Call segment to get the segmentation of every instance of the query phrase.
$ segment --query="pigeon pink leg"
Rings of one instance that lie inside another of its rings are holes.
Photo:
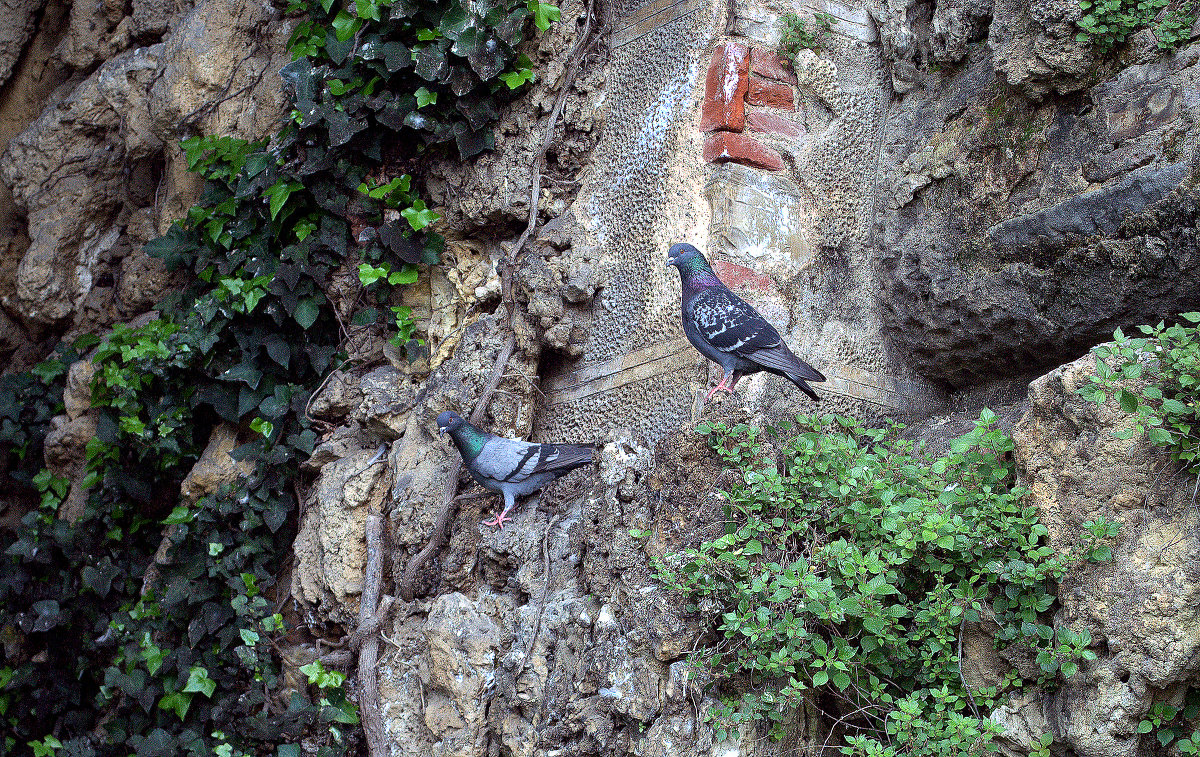
[[[724,385],[729,375],[723,373],[722,378],[719,384],[711,389],[708,393],[705,398],[705,403],[720,389],[724,389],[729,390]]]
[[[506,508],[493,518],[489,520],[481,522],[481,525],[488,526],[495,526],[502,530],[504,521],[512,521],[513,517],[507,515],[511,509],[511,508]]]

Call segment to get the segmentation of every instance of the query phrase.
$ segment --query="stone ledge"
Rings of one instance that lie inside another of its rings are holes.
[[[774,171],[782,170],[785,165],[779,153],[746,135],[727,132],[716,132],[708,136],[705,141],[703,153],[704,161],[712,163],[737,162],[751,167]]]

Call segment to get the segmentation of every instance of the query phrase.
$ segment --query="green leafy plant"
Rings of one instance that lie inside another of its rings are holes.
[[[1162,322],[1154,326],[1139,326],[1143,337],[1129,337],[1119,329],[1115,332],[1113,345],[1101,345],[1095,348],[1096,372],[1088,384],[1077,390],[1080,395],[1098,404],[1115,397],[1124,411],[1134,416],[1134,428],[1117,434],[1121,439],[1144,433],[1151,443],[1163,448],[1193,474],[1200,472],[1200,312],[1181,313],[1181,323],[1167,326]]]
[[[1194,755],[1200,752],[1200,731],[1188,729],[1188,725],[1196,723],[1196,719],[1200,714],[1200,689],[1191,688],[1186,692],[1182,706],[1174,706],[1161,701],[1153,703],[1145,717],[1138,722],[1137,733],[1142,734],[1153,734],[1160,747],[1176,750],[1183,755]]]
[[[207,179],[201,199],[163,236],[145,248],[191,282],[158,305],[159,318],[64,346],[33,371],[0,376],[0,476],[29,503],[17,529],[0,531],[0,624],[5,640],[0,671],[1,752],[27,747],[47,754],[262,755],[338,755],[357,748],[356,713],[339,674],[324,671],[303,690],[288,690],[276,644],[289,629],[272,609],[278,576],[293,542],[300,464],[313,450],[317,435],[304,411],[310,392],[335,363],[341,349],[342,325],[325,293],[336,272],[362,264],[369,296],[352,320],[394,324],[397,340],[410,351],[421,342],[410,310],[392,302],[393,288],[415,282],[421,266],[437,264],[444,241],[434,230],[440,217],[419,195],[420,178],[409,173],[429,151],[456,151],[464,160],[492,146],[491,126],[522,84],[532,79],[531,63],[513,48],[558,17],[557,7],[535,0],[507,0],[491,5],[358,0],[347,6],[318,0],[293,3],[290,13],[307,12],[291,38],[292,63],[283,71],[293,116],[269,142],[210,136],[183,140],[187,165]],[[43,440],[61,405],[67,367],[91,347],[96,438],[87,444],[86,509],[73,523],[58,517],[67,484],[43,470]],[[194,502],[180,502],[180,485],[219,422],[238,435],[232,457],[247,464],[243,478]]]
[[[795,424],[771,428],[705,423],[697,428],[740,477],[723,494],[728,521],[722,536],[655,563],[661,581],[688,597],[692,608],[717,615],[718,643],[693,659],[734,691],[714,713],[720,738],[747,724],[761,725],[774,736],[781,736],[787,712],[813,702],[848,734],[844,754],[894,754],[902,743],[906,754],[943,755],[968,751],[989,743],[996,726],[974,712],[995,702],[1000,690],[967,691],[959,674],[956,648],[963,622],[995,621],[998,645],[1024,644],[1044,657],[1042,685],[1076,672],[1078,660],[1092,657],[1086,634],[1049,625],[1055,584],[1067,564],[1045,544],[1047,532],[1014,483],[1011,439],[995,428],[996,416],[985,410],[974,430],[954,441],[946,457],[924,461],[913,443],[898,438],[899,426],[871,430],[848,418],[797,416]]]
[[[1190,39],[1190,30],[1196,19],[1197,0],[1184,0],[1168,11],[1173,0],[1080,0],[1081,17],[1076,23],[1081,30],[1076,36],[1077,42],[1091,42],[1101,53],[1108,53],[1123,43],[1139,29],[1149,28],[1153,31],[1159,48],[1164,50],[1176,48]]]
[[[832,15],[822,12],[813,12],[810,26],[810,19],[794,13],[786,13],[781,20],[783,25],[782,36],[779,46],[779,52],[791,60],[802,49],[820,50],[827,43],[836,19]]]
[[[1113,560],[1113,554],[1109,541],[1118,535],[1121,524],[1117,522],[1111,522],[1101,516],[1082,524],[1086,533],[1085,538],[1084,555],[1090,562],[1107,562]]]

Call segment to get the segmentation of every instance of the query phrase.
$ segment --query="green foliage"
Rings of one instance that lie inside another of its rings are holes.
[[[1181,313],[1182,322],[1168,327],[1162,322],[1154,326],[1140,326],[1143,337],[1129,338],[1119,328],[1114,334],[1114,344],[1095,347],[1096,373],[1087,385],[1077,390],[1080,395],[1099,405],[1114,396],[1123,410],[1135,416],[1133,429],[1115,434],[1122,438],[1144,433],[1152,444],[1163,448],[1187,470],[1200,474],[1200,312]]]
[[[311,18],[297,26],[290,45],[295,60],[283,73],[295,93],[294,121],[302,130],[323,129],[329,137],[317,143],[336,147],[357,138],[381,151],[392,141],[418,139],[429,145],[453,140],[461,156],[469,157],[493,146],[491,126],[510,91],[531,78],[523,75],[531,66],[515,50],[526,37],[526,22],[543,31],[560,16],[557,6],[537,0],[500,0],[480,4],[454,0],[422,4],[387,0],[357,0],[345,9],[321,0],[294,0],[291,10],[306,10]]]
[[[995,726],[975,716],[974,706],[990,706],[1001,691],[967,692],[959,675],[957,647],[962,623],[984,619],[998,624],[998,645],[1025,645],[1038,653],[1044,686],[1075,673],[1080,659],[1094,659],[1087,633],[1049,625],[1055,585],[1069,559],[1053,554],[1033,508],[1023,505],[1024,490],[1013,485],[1012,440],[994,427],[996,416],[985,409],[974,430],[952,442],[948,455],[927,463],[912,444],[897,437],[898,426],[870,430],[845,417],[797,417],[795,428],[764,429],[708,423],[698,427],[726,462],[742,475],[723,495],[728,519],[725,535],[656,563],[659,577],[699,607],[719,613],[720,644],[697,661],[743,694],[728,698],[717,715],[720,738],[742,724],[765,724],[774,736],[782,735],[784,717],[807,698],[847,730],[846,754],[887,755],[898,752],[934,755],[957,754],[989,745]],[[781,447],[778,463],[768,456],[767,439]]]
[[[443,243],[433,229],[440,217],[418,196],[419,179],[409,173],[422,153],[453,144],[467,158],[491,146],[491,124],[521,84],[532,79],[531,62],[513,51],[531,28],[546,28],[559,10],[538,0],[487,3],[356,0],[348,6],[317,0],[293,4],[291,11],[308,11],[290,40],[294,61],[282,72],[293,101],[292,117],[269,143],[225,137],[188,138],[181,145],[187,165],[207,180],[202,198],[166,235],[147,244],[146,252],[191,275],[191,283],[159,305],[159,318],[63,348],[33,371],[0,377],[0,453],[5,486],[26,491],[30,506],[16,531],[0,531],[0,633],[5,641],[0,669],[1,753],[25,746],[39,754],[234,755],[280,755],[337,755],[355,749],[357,714],[340,673],[305,667],[311,683],[303,690],[286,690],[274,640],[287,630],[271,604],[283,589],[274,585],[294,539],[298,464],[311,453],[317,436],[303,412],[310,392],[335,363],[343,331],[325,292],[335,272],[359,265],[364,300],[354,323],[385,323],[411,357],[423,346],[410,310],[398,304],[396,288],[416,281],[421,265],[437,264]],[[43,439],[61,406],[66,367],[95,346],[92,403],[98,417],[97,437],[87,445],[87,510],[72,524],[57,516],[69,484],[43,470]],[[220,421],[238,429],[241,445],[231,453],[249,472],[233,486],[190,503],[179,501],[180,483]]]
[[[52,355],[29,372],[5,375],[0,381],[0,489],[15,491],[20,488],[32,488],[34,477],[42,470],[42,443],[49,429],[51,418],[62,411],[62,399],[67,369],[79,356],[77,349],[64,344],[59,346]]]
[[[1186,693],[1182,707],[1176,707],[1163,702],[1154,702],[1146,715],[1139,723],[1136,731],[1140,734],[1153,734],[1160,747],[1170,749],[1178,750],[1179,754],[1191,757],[1200,753],[1200,730],[1188,730],[1188,724],[1195,723],[1200,714],[1200,689],[1190,688]]]
[[[791,59],[802,49],[820,50],[828,41],[835,19],[832,15],[822,12],[813,12],[812,27],[809,27],[809,19],[793,13],[786,13],[781,20],[783,24],[782,36],[779,47],[780,53]]]
[[[1163,50],[1173,49],[1190,40],[1190,30],[1196,19],[1197,0],[1184,0],[1174,3],[1170,0],[1080,0],[1082,15],[1077,24],[1082,31],[1076,35],[1077,42],[1090,42],[1102,53],[1108,53],[1125,42],[1132,34],[1143,28],[1151,28],[1156,38],[1158,47]]]

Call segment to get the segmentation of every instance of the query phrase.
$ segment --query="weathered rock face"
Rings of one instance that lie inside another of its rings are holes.
[[[0,209],[0,251],[5,251],[0,300],[6,310],[0,347],[28,342],[28,334],[46,330],[93,331],[145,311],[175,284],[159,264],[140,252],[143,244],[181,215],[199,192],[199,181],[180,170],[182,159],[173,143],[191,133],[256,137],[267,133],[283,107],[283,92],[271,75],[289,58],[284,50],[289,27],[269,5],[204,0],[193,9],[183,3],[73,4],[68,21],[56,28],[53,8],[43,14],[48,27],[30,44],[22,23],[4,28],[30,57],[13,76],[12,91],[19,95],[0,104],[0,149],[0,179],[6,189]],[[0,49],[0,83],[13,69]],[[63,82],[46,103],[46,80]],[[41,113],[16,126],[30,107],[42,108]],[[134,46],[165,35],[166,42]],[[65,76],[72,70],[91,71],[87,75]]]
[[[548,752],[575,755],[654,754],[696,756],[713,753],[713,731],[698,715],[696,704],[711,705],[687,674],[686,654],[698,644],[703,618],[687,615],[651,578],[647,557],[715,535],[720,504],[709,494],[722,466],[699,435],[686,430],[668,438],[657,455],[624,441],[606,446],[597,472],[579,472],[518,509],[516,524],[502,531],[478,528],[476,506],[463,520],[471,539],[453,539],[443,561],[468,567],[456,576],[457,589],[404,605],[387,635],[397,648],[380,662],[380,689],[392,755],[452,754],[474,757],[496,749],[527,757]],[[644,543],[628,535],[630,522],[654,533]],[[759,745],[745,754],[770,754]]]
[[[878,255],[888,336],[920,374],[956,388],[1003,375],[1026,375],[1077,354],[1122,325],[1155,321],[1190,307],[1200,298],[1200,255],[1196,241],[1197,197],[1190,147],[1197,103],[1189,94],[1200,80],[1200,47],[1130,69],[1094,87],[1089,98],[1062,98],[1035,104],[1013,92],[1003,83],[1002,61],[977,45],[961,68],[931,80],[897,106],[889,119],[892,193],[881,217]]]
[[[1121,524],[1111,563],[1076,563],[1062,580],[1055,625],[1090,631],[1098,659],[1086,663],[1052,695],[1032,695],[1014,699],[992,717],[1006,725],[1009,746],[1018,752],[1029,751],[1030,739],[1049,731],[1058,743],[1080,757],[1129,757],[1145,753],[1154,734],[1139,735],[1137,725],[1156,701],[1179,707],[1188,688],[1200,678],[1200,515],[1191,503],[1193,481],[1176,473],[1171,463],[1139,435],[1123,441],[1113,434],[1131,427],[1131,418],[1112,401],[1098,407],[1075,393],[1095,374],[1095,356],[1089,355],[1033,381],[1029,394],[1031,406],[1014,431],[1020,482],[1030,488],[1029,500],[1050,532],[1051,545],[1062,552],[1082,544],[1086,532],[1082,524],[1102,517]]]

